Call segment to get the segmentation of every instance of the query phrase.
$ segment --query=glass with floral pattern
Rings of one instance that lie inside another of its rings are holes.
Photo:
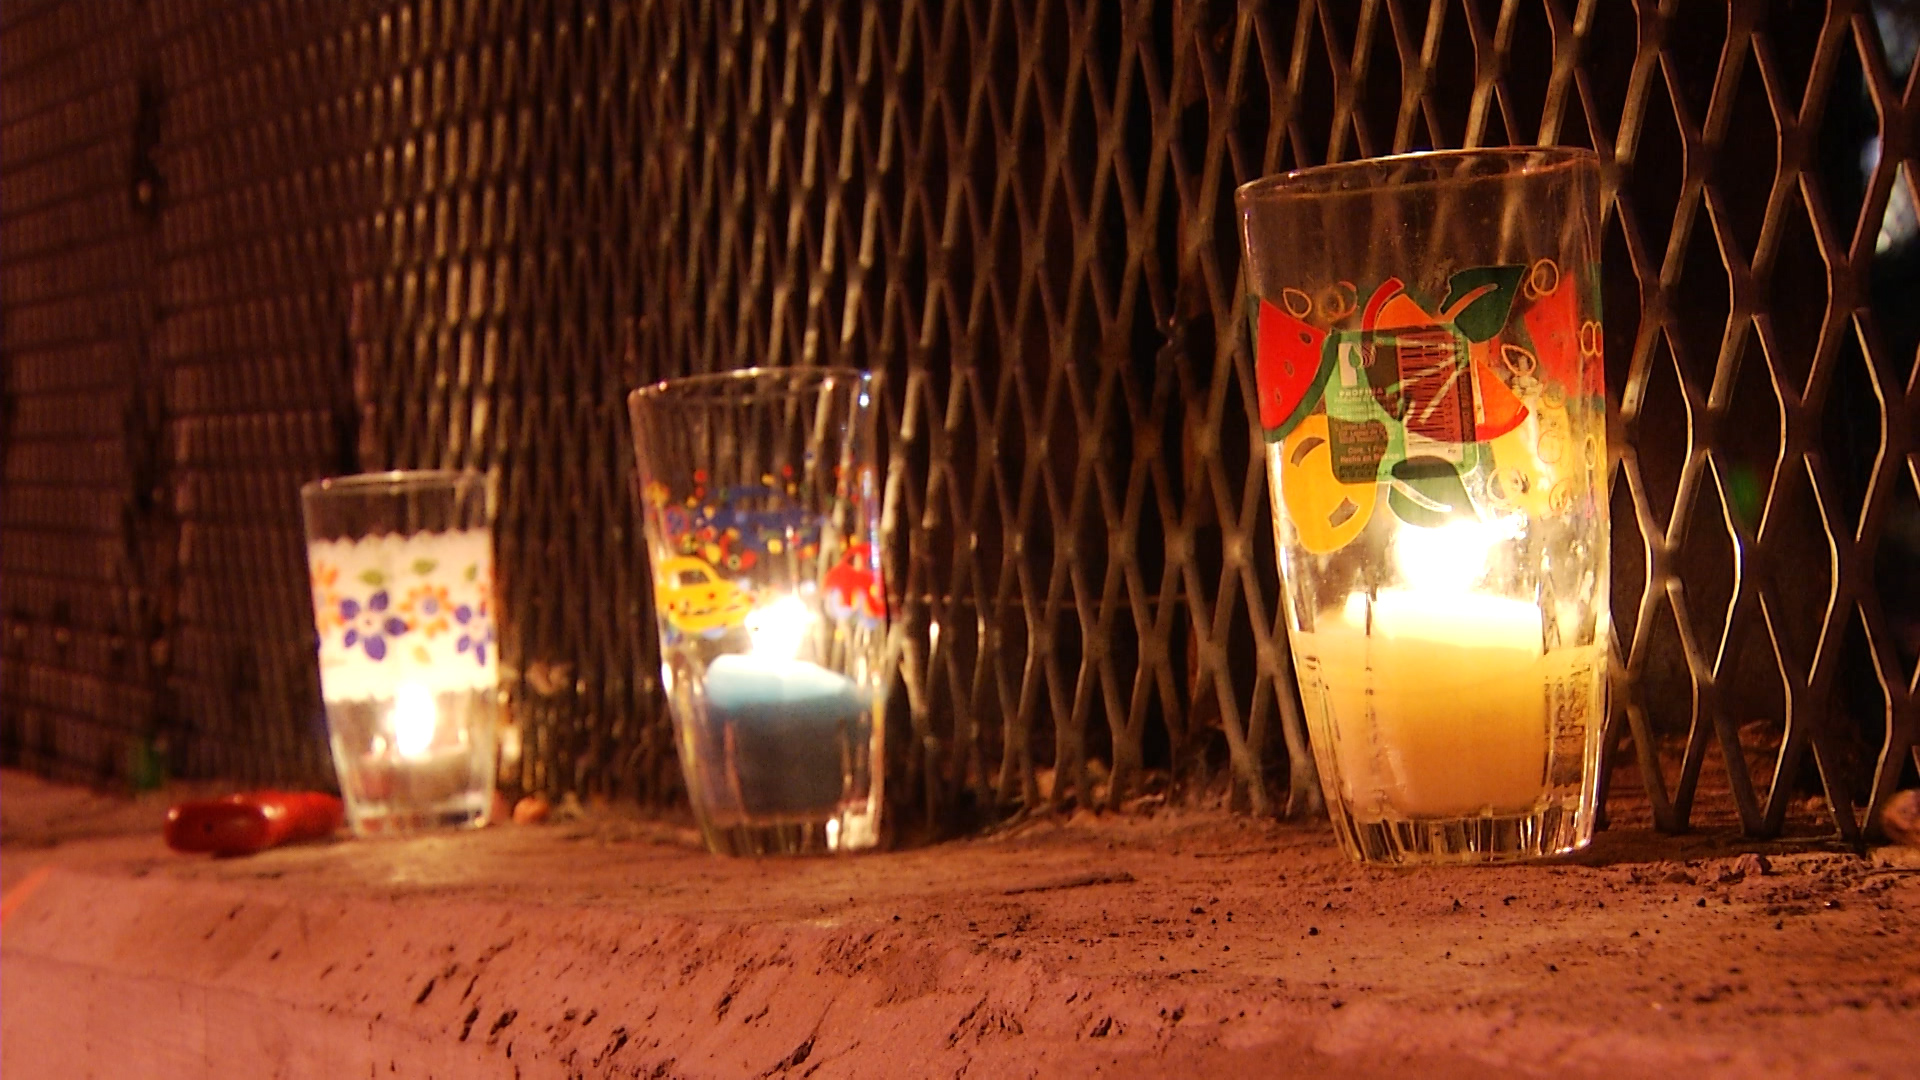
[[[496,775],[496,736],[499,711],[490,484],[480,474],[448,471],[403,471],[325,479],[302,488],[321,684],[332,752],[350,825],[362,837],[485,824],[491,809]]]
[[[690,801],[710,850],[734,854],[860,850],[879,843],[887,655],[887,605],[879,538],[880,506],[873,379],[852,369],[755,370],[671,380],[633,392],[630,402],[664,678]]]
[[[1499,861],[1561,854],[1587,845],[1594,826],[1609,633],[1605,421],[1598,270],[1600,165],[1592,152],[1562,147],[1415,154],[1308,169],[1251,182],[1237,192],[1256,352],[1257,421],[1265,436],[1290,640],[1322,787],[1342,846],[1357,860],[1390,863]]]

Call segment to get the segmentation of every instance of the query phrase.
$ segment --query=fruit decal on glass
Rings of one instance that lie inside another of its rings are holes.
[[[1553,259],[1528,264],[1476,267],[1455,272],[1436,302],[1395,277],[1381,282],[1364,296],[1348,281],[1310,292],[1285,287],[1278,301],[1258,300],[1255,326],[1258,414],[1268,442],[1278,444],[1280,494],[1305,548],[1317,554],[1339,550],[1360,534],[1381,502],[1404,523],[1431,528],[1457,518],[1479,518],[1483,509],[1547,516],[1567,509],[1579,468],[1592,466],[1593,447],[1566,446],[1568,392],[1602,397],[1597,297],[1580,296]]]
[[[1301,543],[1312,552],[1336,551],[1358,536],[1373,515],[1379,487],[1371,475],[1359,483],[1342,481],[1332,463],[1327,416],[1316,413],[1306,417],[1285,439],[1280,451],[1281,469],[1281,494],[1289,517],[1300,536]]]
[[[871,545],[862,540],[847,544],[839,559],[824,577],[824,606],[827,613],[837,621],[844,622],[852,620],[867,628],[877,627],[885,620],[887,610],[884,592]]]

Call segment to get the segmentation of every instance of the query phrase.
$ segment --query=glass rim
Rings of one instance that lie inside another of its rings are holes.
[[[793,383],[829,385],[839,380],[855,381],[870,380],[874,377],[872,371],[848,366],[800,367],[795,368],[755,366],[736,370],[673,377],[644,385],[630,392],[628,401],[636,403],[691,396],[708,391],[720,391],[757,384],[774,384],[777,390],[791,390]]]
[[[466,469],[422,469],[418,470],[391,470],[320,478],[303,484],[300,489],[301,496],[308,499],[326,495],[395,495],[434,490],[458,488],[463,482],[484,482],[487,476],[478,470]]]
[[[1503,162],[1507,167],[1502,172],[1459,176],[1435,176],[1390,182],[1394,190],[1446,183],[1463,183],[1539,176],[1587,164],[1600,165],[1599,153],[1589,148],[1561,145],[1541,145],[1416,151],[1312,166],[1262,176],[1238,186],[1234,196],[1239,207],[1274,196],[1331,197],[1362,194],[1387,186],[1387,176],[1394,170],[1427,163]]]

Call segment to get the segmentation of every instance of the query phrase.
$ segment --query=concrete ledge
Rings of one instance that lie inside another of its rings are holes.
[[[1769,873],[1712,843],[1609,839],[1590,864],[1469,871],[1368,872],[1342,862],[1323,829],[1166,814],[1148,820],[1048,823],[1002,838],[850,860],[743,861],[708,858],[673,833],[623,821],[506,829],[414,841],[309,845],[226,862],[173,857],[150,835],[91,840],[31,854],[47,872],[13,880],[4,928],[1,1055],[7,1076],[957,1076],[1423,1074],[1912,1076],[1920,1048],[1920,868],[1826,853],[1775,856]],[[1648,863],[1634,846],[1688,857]]]

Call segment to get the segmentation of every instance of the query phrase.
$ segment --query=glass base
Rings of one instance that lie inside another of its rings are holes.
[[[1390,819],[1358,821],[1346,816],[1342,808],[1334,807],[1335,825],[1344,849],[1355,861],[1377,865],[1475,865],[1520,862],[1569,854],[1587,847],[1591,843],[1594,814],[1581,812],[1577,801],[1569,805],[1551,805],[1523,814],[1493,814],[1444,819]]]
[[[873,815],[862,813],[815,821],[736,822],[729,824],[707,822],[702,824],[702,833],[708,850],[716,854],[739,856],[827,854],[863,850],[876,846],[879,839]]]
[[[483,827],[488,824],[491,805],[491,792],[484,799],[466,798],[423,808],[399,808],[367,807],[349,815],[351,827],[355,837],[364,839],[409,836],[422,833]]]
[[[499,707],[498,693],[492,689],[475,687],[430,694],[420,693],[405,702],[400,695],[326,703],[331,749],[350,827],[358,838],[389,837],[486,825],[492,809],[496,763],[496,729]],[[398,730],[404,724],[421,743],[402,752]]]

